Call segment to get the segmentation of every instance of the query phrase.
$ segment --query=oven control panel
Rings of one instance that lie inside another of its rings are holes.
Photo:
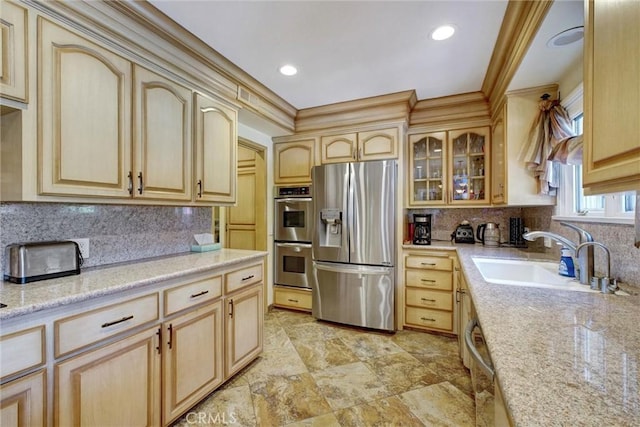
[[[297,186],[295,187],[276,187],[276,192],[275,190],[276,197],[309,197],[311,194],[311,186]]]

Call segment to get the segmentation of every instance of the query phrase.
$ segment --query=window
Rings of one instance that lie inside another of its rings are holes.
[[[633,222],[633,214],[635,210],[635,192],[615,193],[603,195],[585,196],[582,187],[582,165],[567,165],[562,167],[561,186],[558,192],[558,200],[555,218],[559,219],[563,218],[568,219],[601,222]],[[576,134],[581,134],[583,130],[582,95],[582,85],[581,85],[567,97],[567,105],[563,104],[572,118]]]

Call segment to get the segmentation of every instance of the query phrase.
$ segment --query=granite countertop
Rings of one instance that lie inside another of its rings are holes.
[[[222,249],[217,251],[198,253],[187,253],[178,255],[83,270],[80,275],[69,276],[60,278],[28,283],[23,285],[4,282],[0,285],[0,302],[8,306],[0,309],[0,320],[3,320],[43,310],[87,300],[93,298],[117,293],[194,273],[203,272],[213,268],[218,268],[241,262],[260,258],[268,252],[230,249]]]
[[[505,258],[546,258],[543,254],[529,253],[514,249],[488,249],[472,245],[457,245],[456,248],[487,344],[507,408],[516,426],[623,426],[640,425],[640,301],[637,286],[629,288],[631,296],[606,295],[599,293],[577,292],[538,288],[490,284],[485,281],[472,260],[473,256]]]

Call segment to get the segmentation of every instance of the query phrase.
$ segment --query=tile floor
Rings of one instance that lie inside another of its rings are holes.
[[[457,339],[412,331],[399,331],[394,334],[373,332],[316,321],[310,314],[274,309],[265,316],[264,354],[176,422],[174,426],[236,425],[243,426],[455,426],[475,426],[475,410],[469,374],[458,359]]]

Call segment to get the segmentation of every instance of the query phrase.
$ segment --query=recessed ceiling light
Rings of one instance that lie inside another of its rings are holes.
[[[431,39],[439,41],[444,40],[449,38],[454,34],[455,30],[454,26],[448,25],[444,25],[435,29],[431,34]]]
[[[563,31],[551,37],[547,43],[547,47],[553,48],[558,47],[562,47],[576,42],[583,39],[584,35],[584,26],[579,26],[577,27],[571,28]]]
[[[297,74],[297,68],[292,65],[288,64],[286,64],[279,68],[280,73],[286,76],[292,76],[296,74]]]

